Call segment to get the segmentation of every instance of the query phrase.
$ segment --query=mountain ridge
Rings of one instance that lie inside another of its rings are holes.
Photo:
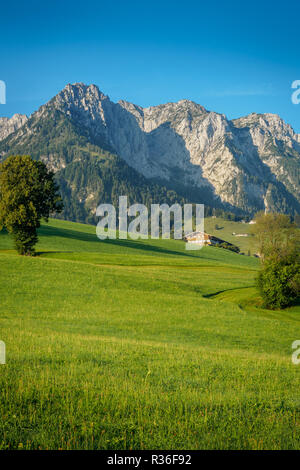
[[[254,113],[229,121],[225,115],[207,110],[201,105],[186,99],[145,108],[124,100],[115,103],[96,86],[78,83],[68,85],[47,103],[43,105],[16,129],[11,126],[12,131],[1,138],[1,120],[0,124],[0,151],[3,158],[39,130],[40,124],[51,113],[59,112],[78,128],[78,134],[84,134],[90,143],[119,156],[131,167],[148,180],[156,184],[161,184],[182,194],[193,194],[194,200],[206,193],[210,204],[229,210],[251,214],[259,210],[276,210],[293,214],[300,211],[300,136],[276,114],[260,114]],[[42,159],[57,172],[66,164],[61,155],[52,156],[48,151],[45,155],[35,156]]]

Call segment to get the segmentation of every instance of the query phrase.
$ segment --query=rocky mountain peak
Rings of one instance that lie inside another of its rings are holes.
[[[230,121],[222,114],[206,110],[203,106],[187,99],[144,108],[124,100],[114,103],[94,85],[69,84],[51,100],[34,114],[26,125],[26,116],[0,120],[0,141],[11,133],[11,147],[17,143],[27,152],[27,143],[36,138],[35,147],[38,151],[40,142],[47,140],[47,129],[51,129],[51,137],[45,148],[49,148],[55,136],[56,118],[52,119],[56,111],[62,113],[57,122],[71,119],[75,134],[84,135],[92,144],[115,153],[146,178],[158,180],[170,188],[184,190],[198,198],[205,194],[204,204],[209,194],[211,204],[218,203],[231,210],[241,210],[250,213],[266,208],[300,214],[300,136],[276,114],[261,114],[255,113]],[[51,161],[52,167],[58,169],[67,165],[64,154],[56,155],[56,151],[50,155],[42,155],[44,161]],[[43,135],[39,135],[39,130],[44,125]],[[7,151],[8,143],[2,153]]]
[[[50,101],[50,104],[64,111],[79,110],[77,111],[83,110],[88,111],[93,117],[97,112],[97,110],[101,109],[101,105],[103,101],[108,100],[109,102],[109,97],[103,94],[96,85],[86,85],[82,83],[76,83],[74,84],[69,84],[59,93]]]
[[[201,113],[206,113],[208,112],[204,107],[197,103],[193,101],[187,99],[183,99],[181,100],[180,100],[176,103],[178,107],[183,107],[188,110],[192,111],[203,112]]]
[[[0,141],[4,139],[8,136],[16,131],[21,127],[27,122],[28,118],[26,115],[20,114],[15,114],[10,118],[4,117],[0,118]]]

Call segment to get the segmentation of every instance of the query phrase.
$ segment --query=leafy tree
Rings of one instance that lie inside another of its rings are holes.
[[[0,164],[0,225],[5,226],[8,231],[13,236],[16,248],[19,254],[26,255],[32,255],[34,252],[34,246],[38,241],[37,230],[40,226],[40,221],[42,218],[47,222],[51,212],[60,212],[63,207],[61,198],[57,191],[58,187],[54,180],[54,173],[48,170],[45,164],[39,161],[35,161],[29,156],[12,156],[7,158],[4,162]]]
[[[278,308],[284,308],[290,305],[300,297],[300,231],[295,224],[291,223],[289,217],[285,215],[276,213],[266,214],[260,213],[255,217],[256,223],[253,228],[255,234],[259,243],[259,250],[263,265],[257,279],[257,284],[264,302],[264,306],[271,309]]]
[[[295,224],[291,222],[289,216],[277,213],[271,213],[265,214],[261,212],[255,216],[255,224],[252,225],[251,230],[258,242],[260,255],[262,260],[270,256],[274,257],[275,256],[280,257],[288,255],[290,252],[297,251],[296,248],[300,249],[300,233]]]
[[[287,256],[280,259],[271,257],[267,259],[263,267],[258,276],[257,282],[263,299],[265,307],[273,309],[279,309],[287,307],[297,300],[300,295],[300,263],[292,256]]]

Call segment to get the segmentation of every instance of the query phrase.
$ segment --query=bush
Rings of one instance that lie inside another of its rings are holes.
[[[238,247],[234,245],[226,243],[228,242],[224,242],[222,243],[221,243],[217,246],[231,251],[232,251],[236,253],[239,253],[240,251],[239,247]]]
[[[288,257],[284,259],[273,258],[266,261],[257,278],[257,284],[264,302],[264,306],[271,309],[279,309],[287,307],[291,305],[300,298],[300,266],[299,262],[295,261],[293,257]]]

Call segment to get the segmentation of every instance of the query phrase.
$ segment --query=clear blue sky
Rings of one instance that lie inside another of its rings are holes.
[[[291,85],[294,80],[300,80],[300,1],[238,1],[190,0],[182,1],[170,0],[134,1],[128,0],[68,1],[14,1],[1,3],[0,80],[5,80],[7,87],[7,105],[0,105],[0,116],[10,116],[17,112],[30,114],[57,93],[68,83],[81,82],[94,83],[113,100],[125,99],[144,106],[154,105],[186,98],[200,103],[208,109],[223,113],[232,118],[255,112],[269,112],[279,114],[300,133],[300,105],[293,105],[291,101]]]

